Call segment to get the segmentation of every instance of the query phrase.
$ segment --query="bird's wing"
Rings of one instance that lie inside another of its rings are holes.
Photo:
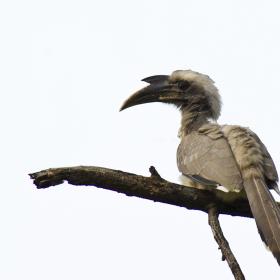
[[[266,181],[268,187],[275,190],[280,196],[280,192],[277,184],[278,180],[278,174],[274,163],[266,147],[262,142],[258,136],[254,132],[247,128],[248,133],[251,135],[260,146],[261,150],[263,153],[263,164],[264,174]]]
[[[229,145],[223,134],[221,127],[215,124],[207,124],[196,131],[189,134],[183,138],[178,148],[177,155],[177,162],[179,170],[184,174],[190,177],[194,176],[218,183],[226,188],[230,191],[238,191],[242,189],[242,178],[236,162]]]
[[[272,252],[280,266],[280,210],[269,190],[266,181],[270,180],[275,183],[278,178],[274,164],[267,150],[258,137],[252,132],[246,128],[235,126],[220,126],[213,124],[208,124],[203,126],[198,130],[187,135],[182,139],[177,152],[178,169],[190,178],[195,175],[220,184],[225,187],[230,191],[240,190],[244,188],[254,217],[260,234],[263,240]]]
[[[277,175],[273,162],[265,147],[256,135],[246,128],[237,126],[223,126],[223,132],[230,146],[240,170],[242,174],[244,190],[245,190],[248,200],[260,234],[263,240],[272,252],[278,263],[280,266],[280,209],[270,192],[267,183],[268,176]],[[266,165],[270,162],[270,166]]]

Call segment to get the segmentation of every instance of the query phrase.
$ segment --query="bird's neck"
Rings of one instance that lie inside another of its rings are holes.
[[[181,120],[181,126],[179,132],[179,137],[182,137],[192,132],[197,130],[203,125],[210,122],[209,121],[208,113],[200,109],[197,105],[187,106],[181,109],[181,115],[182,113]]]

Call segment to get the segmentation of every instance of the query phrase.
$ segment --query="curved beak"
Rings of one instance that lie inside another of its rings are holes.
[[[150,85],[138,91],[128,98],[121,107],[120,111],[136,105],[154,102],[174,103],[184,101],[184,95],[181,90],[179,90],[177,86],[169,82],[169,76],[165,75],[158,75],[143,79],[142,81],[148,82]]]

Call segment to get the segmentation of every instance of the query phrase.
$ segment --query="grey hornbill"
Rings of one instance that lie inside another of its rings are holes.
[[[126,100],[120,110],[140,104],[152,102],[162,102],[176,105],[181,112],[182,118],[179,133],[181,141],[177,151],[177,163],[179,170],[187,180],[189,186],[200,188],[206,188],[222,186],[226,188],[228,192],[234,192],[242,195],[246,194],[261,237],[280,265],[280,211],[269,189],[275,189],[279,195],[279,190],[277,185],[278,177],[276,169],[272,159],[265,146],[254,132],[246,128],[234,125],[220,125],[216,123],[221,111],[221,101],[219,93],[213,81],[206,75],[189,70],[178,70],[169,75],[158,75],[149,77],[142,80],[150,85],[138,91]]]

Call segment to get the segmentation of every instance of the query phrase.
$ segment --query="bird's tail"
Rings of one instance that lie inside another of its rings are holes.
[[[246,192],[253,216],[254,216],[259,232],[263,241],[268,247],[276,259],[280,266],[280,209],[277,204],[266,185],[263,179],[258,177],[253,176],[253,177],[244,180],[244,187]]]

